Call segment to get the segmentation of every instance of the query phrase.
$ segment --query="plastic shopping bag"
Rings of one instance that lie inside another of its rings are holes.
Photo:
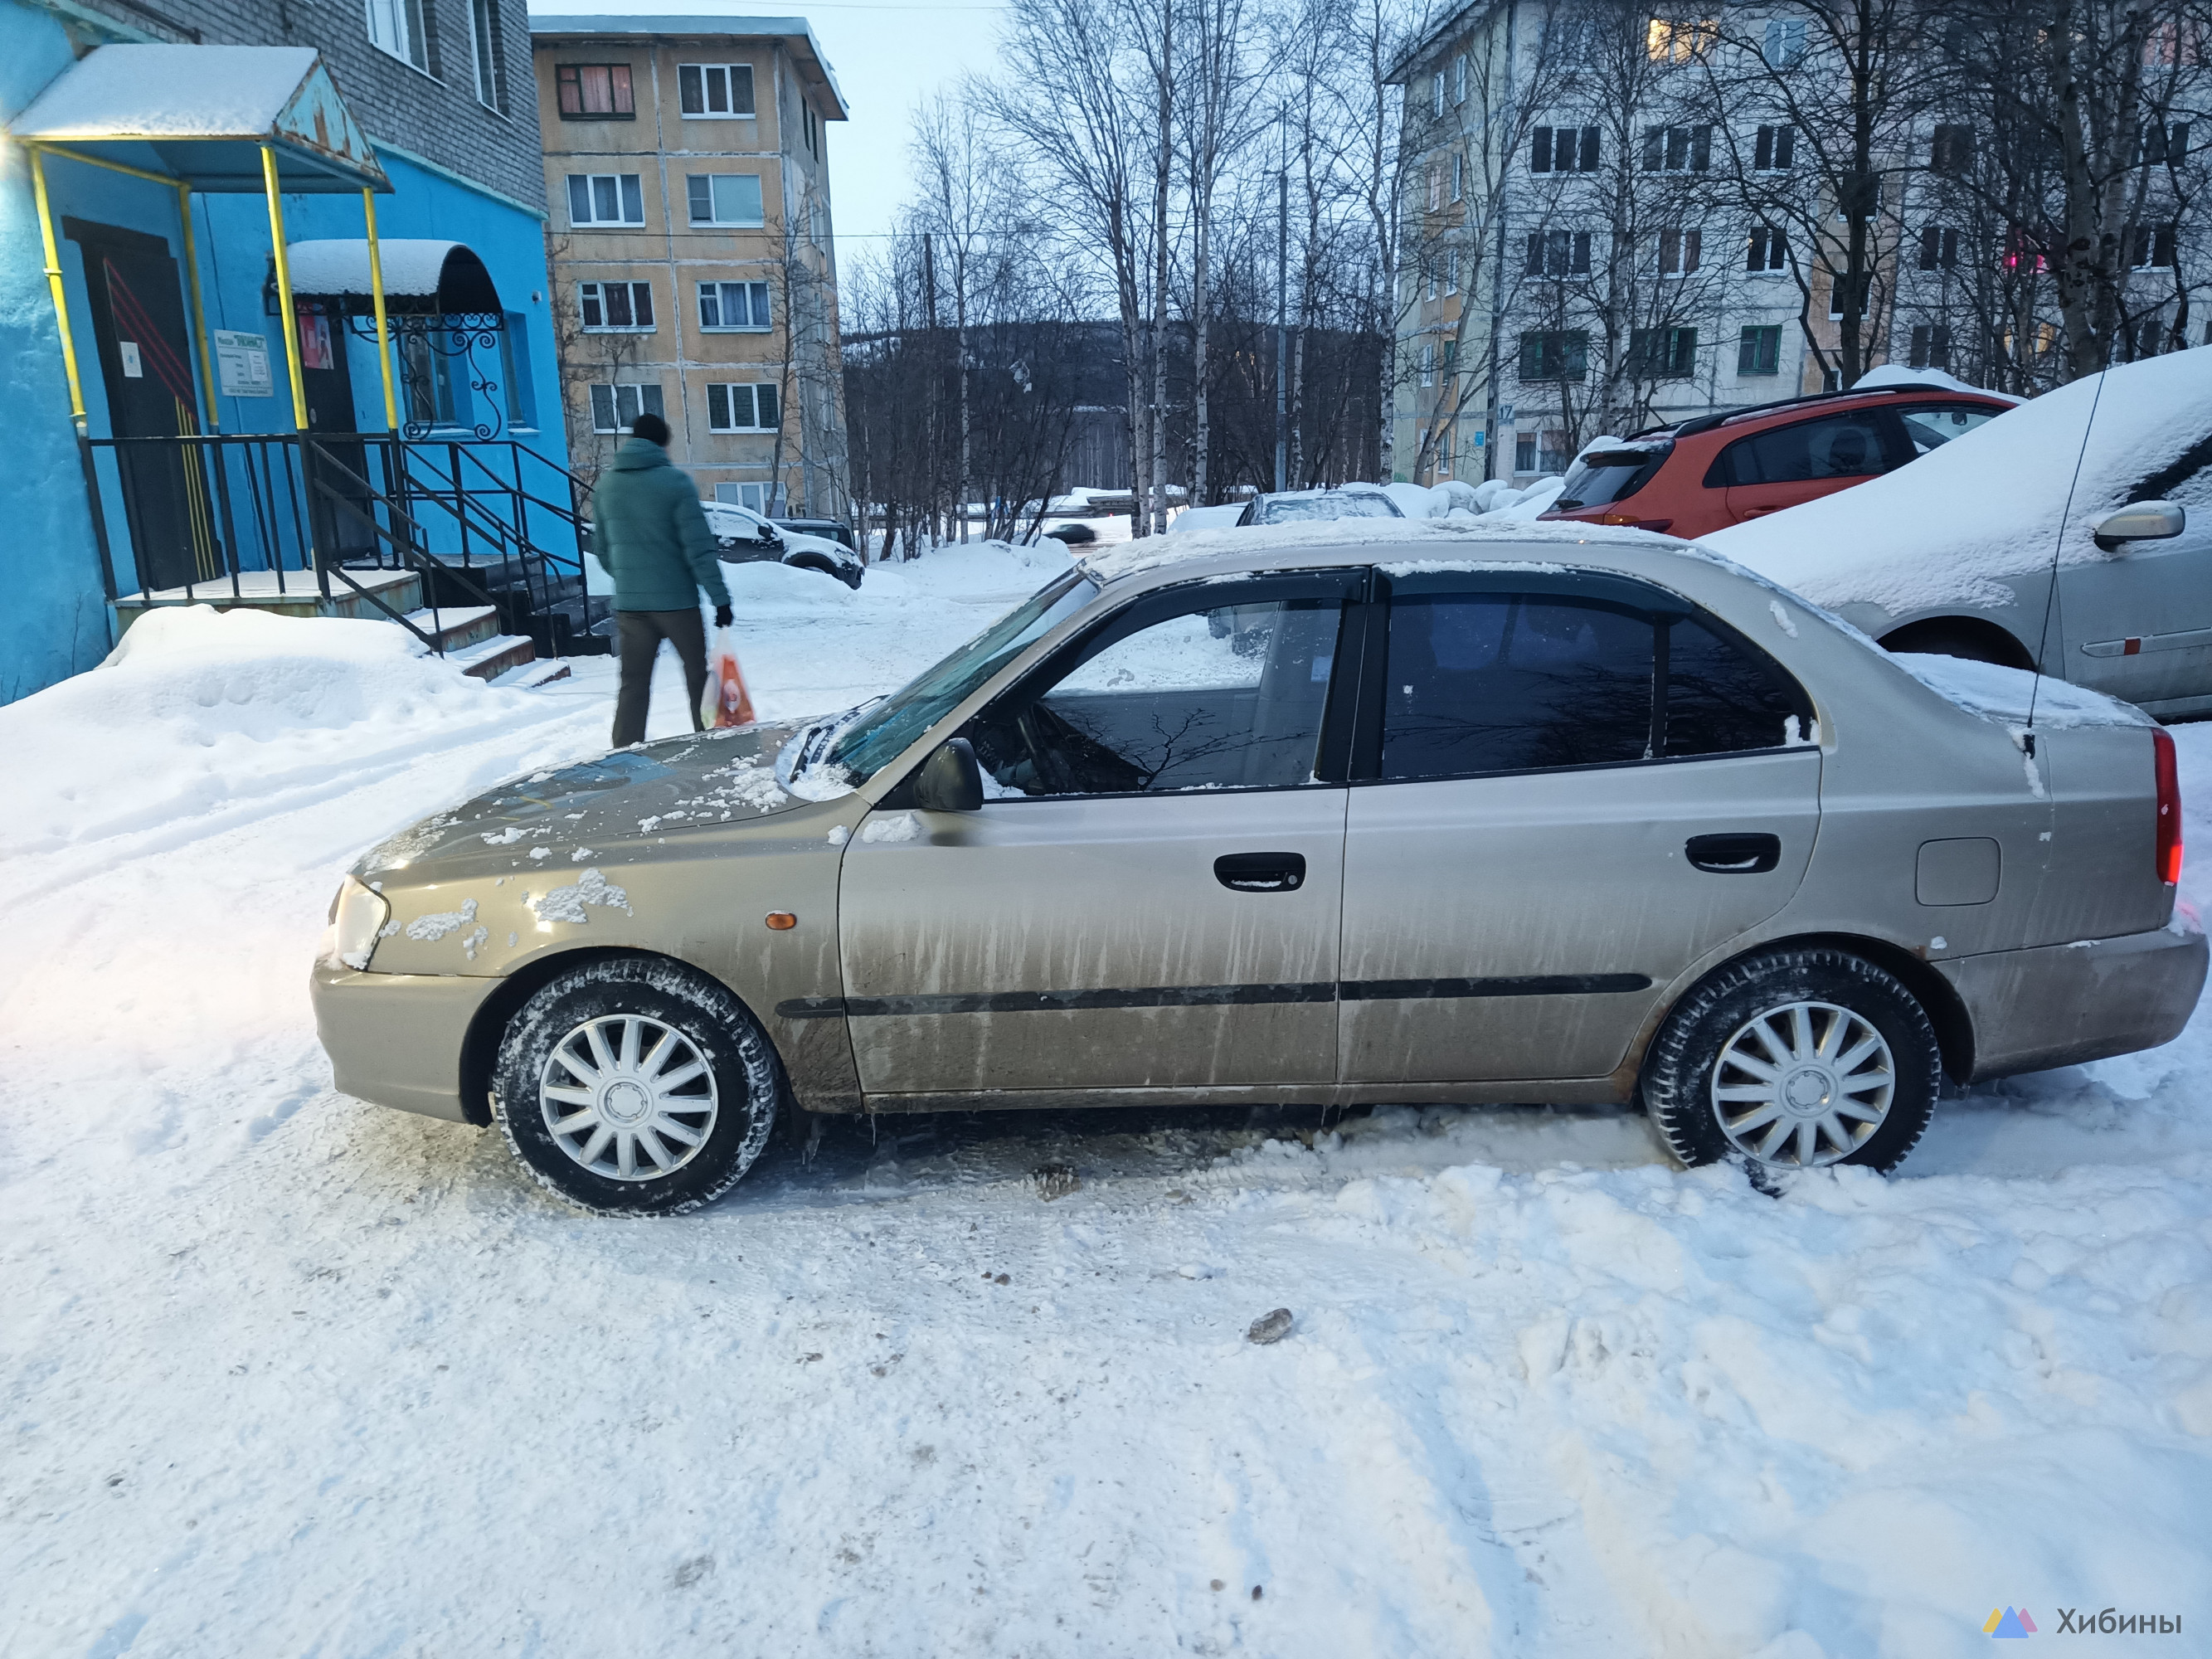
[[[752,723],[757,719],[731,641],[730,629],[718,629],[710,659],[708,683],[702,700],[702,716],[704,726],[709,728],[737,726]]]

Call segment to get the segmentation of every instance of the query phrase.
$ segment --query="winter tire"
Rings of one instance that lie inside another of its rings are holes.
[[[559,975],[532,995],[509,1021],[495,1066],[500,1121],[511,1149],[544,1187],[580,1208],[601,1214],[676,1215],[719,1198],[747,1172],[768,1142],[784,1085],[769,1041],[740,1002],[721,985],[665,959],[617,958],[587,963]]]
[[[1864,959],[1832,949],[1802,949],[1764,954],[1732,963],[1693,989],[1669,1015],[1645,1060],[1640,1088],[1646,1108],[1675,1157],[1690,1167],[1731,1158],[1760,1171],[1787,1172],[1846,1163],[1890,1171],[1911,1152],[1929,1121],[1941,1083],[1941,1054],[1932,1024],[1919,1001],[1896,976]]]

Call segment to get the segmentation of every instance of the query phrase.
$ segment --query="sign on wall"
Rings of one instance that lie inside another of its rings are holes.
[[[274,387],[266,337],[258,332],[213,330],[221,395],[234,397],[272,397]]]

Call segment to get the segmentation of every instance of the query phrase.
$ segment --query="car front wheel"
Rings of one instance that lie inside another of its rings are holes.
[[[1694,989],[1668,1018],[1646,1060],[1641,1085],[1645,1106],[1674,1156],[1691,1167],[1729,1158],[1777,1172],[1850,1164],[1887,1172],[1901,1162],[1926,1130],[1940,1087],[1942,1056],[1933,1026],[1920,1002],[1895,975],[1863,958],[1830,948],[1772,951],[1731,964]]]
[[[508,1023],[495,1063],[496,1105],[513,1152],[547,1188],[576,1206],[605,1214],[673,1214],[694,1209],[725,1194],[751,1166],[768,1141],[782,1091],[781,1075],[768,1038],[737,999],[720,985],[673,962],[619,957],[588,963],[562,973],[532,994]]]

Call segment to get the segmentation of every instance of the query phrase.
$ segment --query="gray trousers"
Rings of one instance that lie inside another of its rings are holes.
[[[650,699],[652,674],[660,643],[665,638],[674,647],[684,670],[692,730],[702,730],[701,706],[708,682],[704,622],[696,608],[679,611],[623,611],[617,612],[620,663],[619,690],[612,732],[612,747],[621,749],[644,739]]]

